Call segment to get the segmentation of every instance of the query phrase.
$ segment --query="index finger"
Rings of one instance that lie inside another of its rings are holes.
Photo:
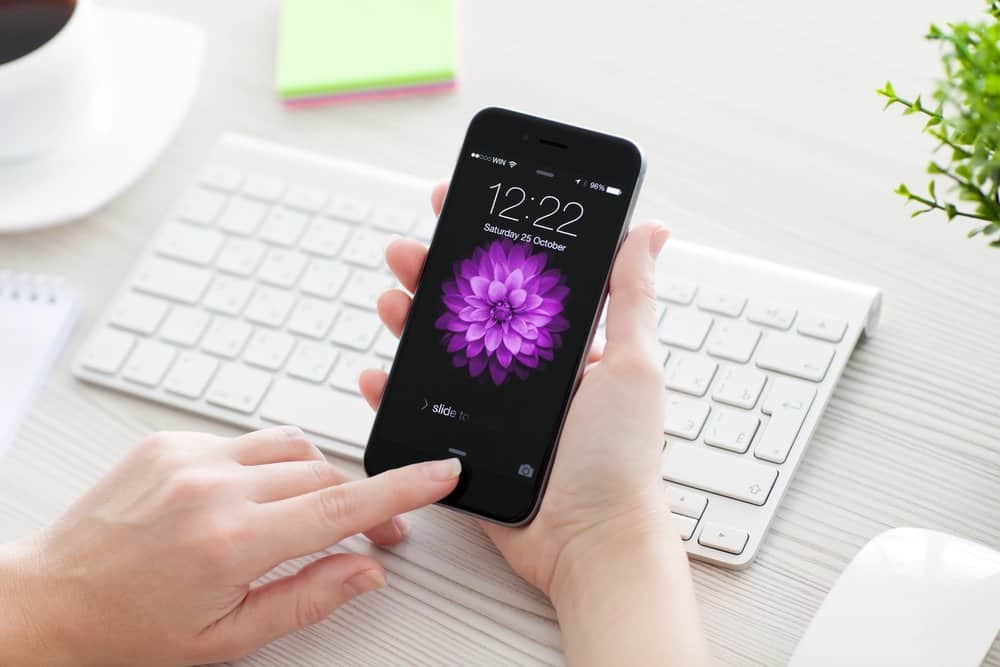
[[[441,181],[432,189],[431,199],[432,209],[435,215],[440,215],[445,195],[448,188],[448,181]]]
[[[384,472],[372,477],[322,489],[315,492],[258,506],[259,526],[263,534],[270,535],[270,561],[278,562],[314,553],[337,543],[349,536],[369,530],[399,514],[414,510],[442,499],[455,488],[462,467],[459,459],[453,458],[420,463]]]

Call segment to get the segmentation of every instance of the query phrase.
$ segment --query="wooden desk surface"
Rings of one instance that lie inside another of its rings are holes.
[[[222,131],[229,129],[430,177],[448,174],[465,125],[476,109],[495,103],[622,133],[644,145],[650,164],[638,214],[667,220],[677,236],[881,286],[886,296],[880,333],[856,350],[754,566],[732,573],[696,563],[694,573],[708,635],[719,664],[782,664],[840,572],[864,542],[889,527],[912,525],[944,530],[1000,548],[1000,301],[1000,252],[962,238],[962,225],[928,218],[912,223],[891,190],[901,179],[921,187],[930,144],[919,133],[919,121],[883,112],[873,90],[889,77],[900,92],[928,86],[938,70],[934,48],[920,39],[929,22],[974,17],[982,10],[979,0],[846,0],[835,2],[692,3],[673,0],[613,2],[466,2],[461,7],[461,84],[454,93],[420,99],[365,103],[306,111],[287,111],[276,102],[272,81],[278,1],[115,0],[193,21],[207,29],[208,49],[199,95],[176,139],[154,168],[123,196],[86,219],[61,228],[0,238],[0,266],[65,274],[84,291],[82,320],[0,470],[0,539],[22,535],[50,521],[146,433],[155,429],[201,429],[231,434],[227,426],[79,383],[68,373],[70,359],[146,239]],[[437,508],[415,514],[412,540],[383,557],[390,572],[390,589],[355,602],[325,622],[263,649],[240,664],[528,664],[561,662],[558,628],[548,602],[513,575],[472,522]],[[1000,666],[1000,645],[995,644],[987,663]],[[345,548],[366,549],[358,538]]]

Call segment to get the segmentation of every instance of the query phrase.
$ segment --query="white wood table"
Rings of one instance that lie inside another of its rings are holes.
[[[219,134],[228,129],[430,177],[448,174],[467,120],[480,106],[499,104],[626,134],[644,146],[650,166],[638,213],[667,220],[677,236],[881,286],[886,296],[880,333],[856,350],[754,566],[740,573],[695,563],[694,572],[708,636],[720,664],[782,664],[839,573],[864,542],[889,527],[912,525],[939,529],[1000,547],[1000,252],[963,238],[961,225],[928,218],[912,223],[891,190],[901,179],[921,188],[931,144],[919,134],[919,120],[882,112],[874,89],[889,77],[900,92],[928,87],[938,71],[935,50],[921,39],[929,22],[975,17],[982,11],[979,0],[844,0],[836,3],[771,0],[756,3],[628,2],[466,2],[461,8],[461,81],[457,92],[419,99],[365,103],[305,111],[286,111],[276,100],[272,78],[278,1],[118,0],[204,25],[209,39],[203,79],[192,111],[168,152],[132,189],[96,214],[63,228],[0,238],[0,267],[67,274],[85,295],[83,315],[65,352],[0,469],[0,540],[23,535],[52,520],[144,435],[153,429],[198,429],[233,434],[230,427],[76,382],[68,362],[171,200],[180,192]],[[412,539],[381,556],[390,572],[389,590],[357,600],[325,622],[260,650],[241,665],[560,663],[559,630],[547,600],[513,575],[473,522],[434,507],[414,515]],[[1000,666],[1000,645],[995,644],[987,663]],[[360,537],[345,544],[347,549],[367,549]]]

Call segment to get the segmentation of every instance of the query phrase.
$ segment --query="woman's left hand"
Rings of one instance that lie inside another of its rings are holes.
[[[397,515],[437,501],[454,489],[461,467],[456,459],[413,465],[354,482],[327,461],[296,427],[277,427],[231,439],[196,433],[162,433],[148,437],[54,524],[36,537],[0,546],[0,664],[169,665],[222,661],[239,657],[276,638],[323,619],[353,596],[385,586],[385,571],[374,558],[349,552],[323,556],[291,575],[254,588],[250,584],[284,561],[318,552],[362,531],[375,543],[385,545],[401,541],[405,531]]]

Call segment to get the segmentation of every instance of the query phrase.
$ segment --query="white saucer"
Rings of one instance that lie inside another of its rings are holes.
[[[172,19],[125,10],[97,7],[94,11],[102,29],[105,65],[101,89],[92,116],[75,138],[40,156],[16,162],[0,162],[0,233],[25,230],[63,223],[89,214],[119,194],[147,170],[171,140],[189,108],[197,86],[205,38],[200,28]]]

